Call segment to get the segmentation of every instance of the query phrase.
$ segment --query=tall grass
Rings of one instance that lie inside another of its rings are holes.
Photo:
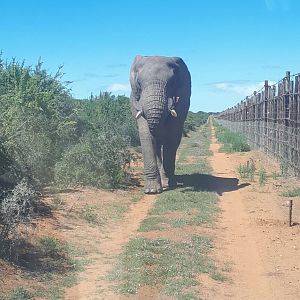
[[[231,131],[220,125],[216,124],[215,123],[216,132],[216,136],[219,142],[223,144],[223,145],[220,149],[220,151],[228,153],[237,152],[246,152],[251,150],[249,145],[247,143],[246,139],[241,135],[237,133]]]

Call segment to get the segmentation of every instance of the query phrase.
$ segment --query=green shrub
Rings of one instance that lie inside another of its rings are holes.
[[[9,299],[10,300],[23,300],[32,299],[33,297],[33,295],[27,290],[22,287],[18,286],[12,291],[10,296]]]
[[[187,136],[188,132],[193,131],[195,131],[197,127],[206,123],[208,118],[211,113],[208,113],[200,111],[196,113],[189,111],[187,115],[187,117],[184,124],[183,133],[184,136]]]
[[[300,195],[300,188],[298,187],[294,187],[296,188],[293,188],[289,190],[282,192],[282,194],[281,195],[285,197],[299,197]]]
[[[231,131],[220,125],[215,125],[216,131],[216,135],[219,142],[223,144],[223,145],[220,150],[227,153],[236,152],[246,152],[251,150],[244,137],[241,135],[237,133]]]
[[[256,168],[253,160],[251,158],[250,160],[245,163],[247,164],[240,164],[238,168],[238,171],[241,178],[246,178],[253,182],[254,180],[254,175]]]
[[[36,192],[29,186],[25,180],[22,180],[9,194],[1,200],[0,205],[0,241],[9,238],[15,234],[15,231],[18,225],[26,223],[30,221],[33,213],[33,203],[36,196]]]
[[[262,167],[259,171],[259,183],[260,185],[264,185],[266,181],[266,175],[267,177],[266,173],[266,170],[263,168]]]
[[[45,255],[53,257],[58,255],[62,250],[62,247],[58,239],[55,238],[50,236],[44,236],[39,239],[39,244],[41,252]]]
[[[116,187],[125,182],[127,178],[126,167],[129,157],[129,153],[126,149],[127,145],[123,138],[117,135],[106,133],[99,135],[89,135],[83,138],[79,143],[72,147],[64,153],[62,159],[55,165],[55,178],[56,182],[64,186],[76,186],[80,185],[87,186],[93,186],[101,188],[111,188]]]
[[[126,177],[123,169],[124,165],[124,160],[128,159],[125,148],[129,145],[135,146],[139,144],[139,140],[136,122],[132,116],[128,97],[122,96],[115,96],[105,92],[98,96],[83,100],[76,100],[72,98],[66,83],[61,81],[61,67],[55,75],[47,73],[40,60],[34,69],[14,60],[5,63],[0,56],[0,186],[6,181],[15,186],[23,177],[39,188],[52,183],[55,178],[67,185],[69,179],[71,181],[69,185],[79,184],[102,187],[112,187],[119,184]]]

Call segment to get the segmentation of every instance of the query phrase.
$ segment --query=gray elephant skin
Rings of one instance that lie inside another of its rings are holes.
[[[177,183],[175,177],[175,168],[176,152],[181,140],[184,122],[186,118],[190,105],[191,87],[191,77],[187,67],[183,60],[178,57],[148,56],[136,56],[132,65],[130,73],[131,94],[130,99],[132,112],[137,121],[141,143],[144,162],[145,188],[145,194],[152,194],[160,193],[164,189],[176,187]]]

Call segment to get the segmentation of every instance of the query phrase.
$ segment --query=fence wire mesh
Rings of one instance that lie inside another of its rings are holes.
[[[255,92],[246,98],[234,107],[227,109],[216,116],[216,121],[227,128],[233,131],[242,133],[247,139],[250,145],[255,148],[263,151],[277,158],[283,163],[287,164],[298,175],[300,175],[300,101],[299,97],[300,91],[300,73],[291,75],[290,72],[286,72],[286,76],[275,84],[270,86],[266,80],[264,86],[259,92]]]

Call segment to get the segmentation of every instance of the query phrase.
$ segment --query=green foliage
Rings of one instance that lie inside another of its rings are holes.
[[[58,254],[62,249],[62,248],[58,239],[55,238],[50,236],[44,236],[39,239],[40,248],[42,252],[50,256],[57,256]]]
[[[10,239],[14,240],[17,228],[20,224],[24,224],[28,223],[31,219],[33,211],[34,200],[36,196],[36,192],[29,186],[25,180],[22,180],[13,190],[7,193],[0,202],[0,251],[5,253],[5,249],[1,249],[5,244],[3,241]]]
[[[272,171],[272,179],[277,180],[278,175],[277,171]]]
[[[82,213],[81,214],[84,220],[85,220],[90,224],[97,224],[98,222],[98,216],[95,210],[96,210],[96,207],[88,205],[87,205],[82,209]]]
[[[289,170],[288,163],[286,161],[282,161],[280,164],[281,175],[284,177],[287,177],[288,175],[288,168]]]
[[[215,123],[216,132],[216,136],[219,142],[223,144],[223,145],[220,150],[223,152],[229,153],[236,152],[246,152],[251,150],[245,139],[242,135],[233,132],[220,125],[216,124]]]
[[[140,286],[148,285],[163,284],[167,295],[171,295],[179,297],[185,294],[185,289],[197,285],[196,275],[199,273],[207,273],[212,276],[217,273],[215,266],[209,258],[205,255],[212,246],[210,239],[205,237],[194,236],[188,241],[176,242],[165,239],[155,239],[137,238],[132,240],[127,244],[124,252],[119,258],[118,264],[114,270],[110,275],[110,279],[118,282],[117,290],[122,293],[131,294],[136,294]]]
[[[107,92],[98,94],[100,96],[91,96],[89,100],[76,101],[76,106],[78,110],[78,113],[84,125],[84,132],[105,133],[109,134],[110,136],[117,134],[127,139],[128,144],[135,146],[140,144],[136,122],[132,116],[129,100],[126,96],[114,96]]]
[[[254,180],[254,175],[256,168],[253,160],[251,158],[250,160],[245,163],[247,164],[240,164],[238,168],[238,173],[239,171],[240,178],[247,179],[248,179],[253,182]]]
[[[282,192],[281,195],[285,197],[299,197],[300,195],[300,188],[298,187],[294,187],[296,188],[293,188],[289,190]]]
[[[130,159],[129,152],[125,149],[130,145],[139,145],[139,139],[135,121],[132,117],[128,98],[124,96],[114,96],[109,93],[102,93],[98,96],[85,100],[74,100],[71,96],[66,83],[61,81],[62,76],[61,67],[55,75],[47,74],[40,60],[35,68],[25,66],[24,62],[19,64],[16,60],[5,62],[0,58],[0,186],[7,182],[11,185],[15,185],[24,177],[36,186],[40,187],[55,182],[66,186],[85,185],[109,188],[117,186],[129,179],[125,170],[125,165]]]
[[[264,185],[266,181],[266,170],[263,168],[262,167],[259,171],[259,183],[260,185]]]
[[[183,135],[186,136],[187,136],[188,132],[193,131],[195,131],[197,127],[206,123],[210,113],[208,113],[200,111],[196,113],[189,111],[186,119],[184,124]]]
[[[60,68],[54,76],[48,74],[42,67],[42,63],[39,61],[35,68],[27,67],[23,63],[19,63],[14,60],[4,63],[0,57],[0,139],[2,147],[5,149],[4,153],[10,153],[10,166],[4,170],[4,175],[6,179],[14,183],[18,182],[20,178],[26,177],[37,183],[48,183],[53,173],[53,169],[54,161],[59,159],[65,143],[72,141],[76,137],[77,123],[76,114],[73,113],[72,106],[71,97],[65,84],[60,81],[62,74]],[[7,160],[7,154],[4,159]]]
[[[12,291],[10,296],[9,299],[10,300],[23,300],[32,299],[33,297],[33,295],[27,290],[22,287],[18,286]]]
[[[78,185],[89,186],[93,186],[101,188],[111,188],[119,186],[126,181],[127,177],[126,167],[129,159],[129,153],[127,149],[128,145],[122,136],[106,132],[96,134],[90,134],[83,137],[78,144],[74,145],[64,152],[61,160],[55,165],[55,181],[64,186],[74,186]]]

